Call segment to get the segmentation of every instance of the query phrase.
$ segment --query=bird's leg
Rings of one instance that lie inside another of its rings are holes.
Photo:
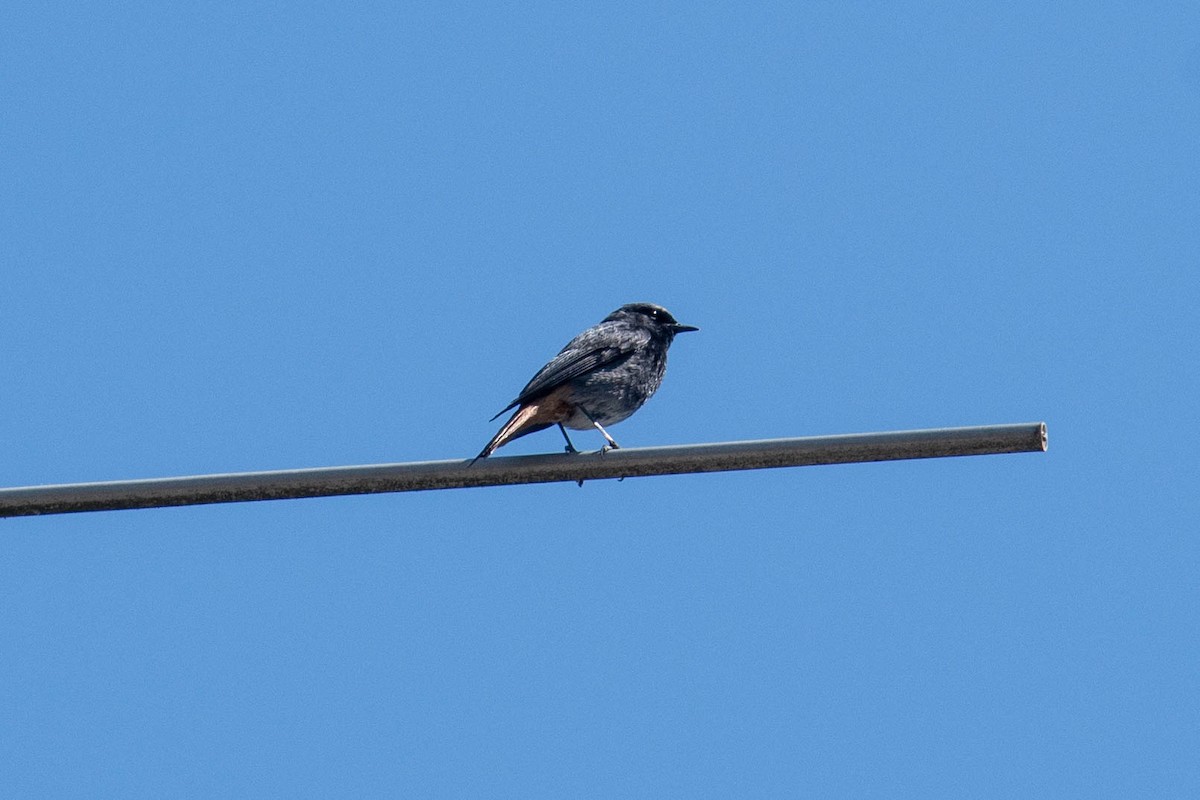
[[[584,407],[578,406],[579,410],[591,421],[593,425],[604,437],[608,444],[601,452],[610,449],[619,449],[619,445],[615,441],[592,415]]]
[[[607,444],[604,450],[613,449],[619,449],[620,447],[616,442],[598,422],[593,421],[593,425],[597,428],[607,441]]]
[[[566,441],[565,451],[572,454],[579,453],[571,441],[564,426],[560,423],[557,424]]]
[[[567,445],[565,449],[567,453],[574,454],[579,453],[573,445],[568,435],[564,426],[559,422],[558,426],[564,437],[566,439]],[[578,487],[582,487],[584,483],[583,479],[577,479]]]

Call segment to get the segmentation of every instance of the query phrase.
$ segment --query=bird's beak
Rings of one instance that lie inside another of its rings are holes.
[[[693,331],[697,331],[700,329],[698,327],[680,324],[676,323],[677,324],[672,325],[672,329],[673,333],[689,332]]]

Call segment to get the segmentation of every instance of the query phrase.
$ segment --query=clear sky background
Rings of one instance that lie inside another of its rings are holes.
[[[703,331],[677,340],[663,390],[613,435],[632,446],[1046,420],[1051,451],[1036,454],[0,520],[0,795],[7,797],[1196,797],[1200,792],[1200,560],[1196,309],[1200,252],[1200,5],[1114,2],[609,4],[591,11],[550,4],[304,4],[132,3],[8,4],[0,17],[0,486],[471,457],[497,429],[488,420],[568,338],[626,301],[657,301]],[[559,434],[546,430],[500,453],[560,451]]]

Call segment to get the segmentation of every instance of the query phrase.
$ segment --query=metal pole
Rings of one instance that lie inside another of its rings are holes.
[[[641,448],[625,448],[593,453],[492,457],[475,462],[455,460],[244,473],[0,489],[0,517],[342,495],[583,480],[906,459],[1044,451],[1047,443],[1045,422],[1017,424]]]

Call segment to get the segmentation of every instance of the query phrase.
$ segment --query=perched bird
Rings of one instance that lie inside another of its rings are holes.
[[[475,459],[486,457],[512,440],[557,424],[567,442],[566,451],[576,452],[565,428],[580,430],[596,427],[612,449],[619,446],[603,427],[622,421],[637,411],[659,387],[664,376],[668,349],[677,333],[695,331],[699,328],[678,323],[666,309],[650,303],[633,303],[622,306],[599,323],[576,336],[552,360],[539,370],[515,399],[492,420],[516,406],[516,411]]]

